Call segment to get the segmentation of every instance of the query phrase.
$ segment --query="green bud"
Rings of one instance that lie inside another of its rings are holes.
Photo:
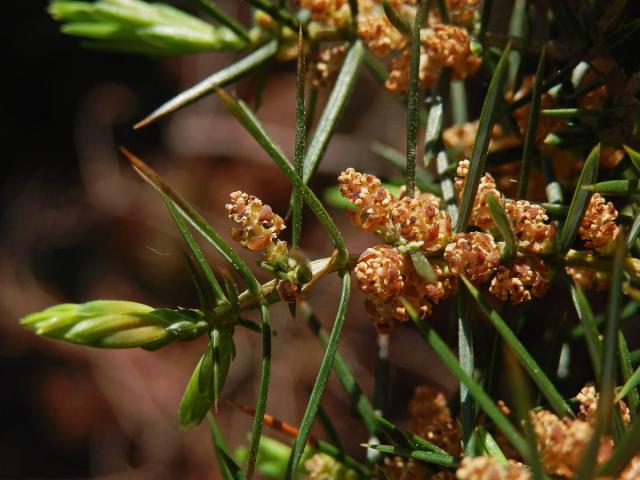
[[[137,0],[102,0],[94,2],[68,1],[53,1],[48,9],[53,18],[64,23],[61,32],[90,40],[88,46],[103,50],[110,50],[153,55],[175,55],[214,50],[228,50],[235,51],[245,47],[247,43],[232,30],[224,26],[214,26],[191,15],[167,4],[153,3]]]
[[[124,301],[99,300],[81,304],[64,304],[51,307],[40,312],[29,315],[20,321],[23,326],[39,335],[84,345],[106,348],[129,348],[134,347],[157,348],[175,340],[186,340],[194,338],[205,332],[208,326],[201,312],[193,310],[154,309],[146,305]]]

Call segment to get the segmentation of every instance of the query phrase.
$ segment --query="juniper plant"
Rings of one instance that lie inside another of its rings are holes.
[[[285,479],[418,478],[456,479],[633,478],[640,477],[640,374],[633,368],[639,352],[630,350],[623,322],[635,317],[640,299],[640,221],[639,84],[638,62],[625,55],[640,37],[639,11],[632,2],[515,1],[506,34],[495,14],[504,4],[487,0],[329,0],[244,0],[254,17],[249,28],[209,0],[192,2],[212,23],[167,4],[131,0],[57,1],[49,9],[64,33],[80,37],[88,48],[151,55],[177,55],[205,51],[244,52],[238,61],[172,98],[134,126],[139,129],[213,92],[290,180],[293,187],[291,217],[292,245],[282,238],[287,222],[268,205],[249,193],[232,192],[227,207],[233,240],[259,255],[259,266],[273,275],[273,280],[260,285],[250,268],[190,204],[173,191],[152,168],[127,150],[122,152],[143,179],[159,192],[182,235],[200,300],[197,310],[155,308],[124,301],[100,301],[55,306],[23,318],[22,325],[40,335],[94,347],[153,349],[207,335],[209,342],[189,381],[179,408],[182,426],[199,425],[220,397],[235,352],[233,331],[240,326],[251,328],[263,337],[262,375],[255,408],[238,407],[255,417],[246,453],[232,457],[212,415],[209,421],[222,478],[251,478],[255,472]],[[383,183],[376,175],[344,166],[337,186],[322,197],[332,206],[345,207],[352,224],[378,237],[378,244],[352,255],[347,251],[344,239],[320,197],[308,186],[361,76],[366,71],[406,108],[406,155],[378,143],[374,150],[406,173],[402,186]],[[269,304],[289,302],[294,313],[304,318],[325,351],[304,415],[295,427],[271,418],[266,411],[272,349]],[[413,326],[460,384],[459,398],[448,398],[434,389],[419,386],[409,406],[409,431],[388,420],[379,396],[385,394],[388,338],[403,325]],[[295,159],[288,159],[247,104],[222,89],[270,62],[297,63]],[[375,399],[370,400],[338,351],[343,324],[348,321],[352,271],[380,340]],[[368,452],[345,452],[320,404],[331,371],[337,375],[370,436],[361,440]],[[541,301],[554,285],[573,304],[579,324],[572,326],[556,320],[552,338],[526,339],[521,325],[538,321],[524,305]],[[303,298],[323,276],[338,276],[342,291],[332,330],[326,333]],[[559,342],[567,352],[583,341],[589,354],[591,384],[576,392],[555,373],[568,364],[564,357],[538,355]],[[302,201],[317,218],[335,247],[325,258],[310,260],[298,249],[303,232]],[[457,356],[428,320],[434,311],[448,308],[457,316]],[[212,270],[194,238],[194,233],[207,241],[242,277],[244,291],[226,274]],[[291,448],[262,435],[265,423],[294,437]],[[605,311],[595,312],[585,290],[607,290]],[[324,424],[331,440],[322,441],[309,434],[316,418]],[[323,88],[330,92],[316,124],[311,114]],[[495,336],[470,321],[474,309],[487,319]],[[475,348],[493,338],[492,355],[475,358]],[[466,97],[483,92],[478,118]],[[507,383],[500,385],[501,349],[508,369]],[[260,312],[259,325],[243,318],[247,310]],[[417,165],[422,143],[424,164]]]

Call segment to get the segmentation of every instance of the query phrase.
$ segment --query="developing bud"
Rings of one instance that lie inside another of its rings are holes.
[[[581,239],[585,242],[585,246],[594,249],[600,253],[605,254],[610,254],[613,250],[615,246],[615,241],[619,232],[619,228],[615,223],[618,213],[612,202],[606,202],[603,196],[598,193],[594,193],[591,198],[579,228],[578,233]]]
[[[40,312],[29,315],[21,320],[22,325],[40,335],[79,344],[105,348],[158,347],[177,339],[192,339],[207,331],[207,325],[200,312],[193,310],[179,310],[157,309],[138,303],[122,301],[104,301],[100,300],[81,304],[64,304],[48,308]]]
[[[507,266],[500,266],[494,278],[492,279],[489,291],[499,299],[504,300],[510,299],[513,305],[516,305],[531,300],[532,296],[541,297],[547,293],[551,283],[552,273],[542,260],[535,258],[516,258]]]
[[[427,34],[425,40],[425,46],[429,61],[434,66],[440,68],[448,67],[452,69],[454,78],[460,80],[476,72],[481,63],[481,59],[471,52],[469,35],[465,28],[452,25],[439,24],[434,26]]]
[[[450,270],[455,276],[466,275],[473,283],[482,283],[488,280],[499,265],[501,250],[499,246],[495,244],[493,237],[487,234],[478,232],[460,233],[453,236],[452,242],[447,245],[445,249],[444,258],[447,262]]]
[[[533,204],[525,200],[520,200],[516,201],[507,199],[504,204],[506,214],[511,220],[515,235],[518,241],[518,246],[525,251],[532,253],[545,253],[549,251],[555,242],[556,232],[556,226],[552,223],[546,223],[549,219],[544,208],[539,205]]]
[[[391,221],[400,238],[400,243],[409,248],[415,247],[427,253],[434,253],[442,250],[449,240],[451,233],[451,219],[447,213],[438,209],[433,203],[430,196],[421,196],[415,198],[405,197],[392,205],[391,210]]]
[[[496,458],[488,456],[478,456],[476,457],[464,457],[460,466],[456,472],[456,478],[459,480],[531,480],[532,476],[529,470],[523,464],[511,461],[506,465],[501,464]]]
[[[355,206],[355,212],[347,212],[353,223],[366,231],[371,231],[383,236],[387,233],[388,219],[391,205],[395,200],[392,194],[383,187],[380,180],[376,176],[357,172],[353,168],[349,168],[342,172],[338,179],[340,186],[340,194]]]
[[[225,205],[230,219],[238,223],[241,227],[231,229],[230,232],[231,237],[245,247],[254,251],[261,251],[276,240],[280,232],[286,228],[283,219],[278,215],[274,213],[269,205],[263,205],[262,201],[254,196],[240,191],[237,191],[230,194],[230,202]]]

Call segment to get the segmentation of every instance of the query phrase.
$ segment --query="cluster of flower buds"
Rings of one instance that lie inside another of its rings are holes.
[[[469,30],[472,26],[477,15],[478,0],[446,0],[450,24],[443,24],[436,7],[429,13],[427,25],[420,33],[421,50],[419,79],[422,86],[427,89],[434,83],[443,68],[451,68],[454,78],[463,79],[477,71],[482,59],[472,52]],[[358,15],[356,21],[356,32],[374,55],[389,60],[389,73],[386,87],[393,92],[406,92],[408,88],[410,57],[410,42],[406,31],[399,31],[387,16],[380,0],[358,0]],[[312,22],[318,23],[318,28],[331,28],[344,29],[351,21],[351,12],[347,0],[299,0],[299,6],[309,12]],[[400,18],[404,19],[407,25],[413,25],[417,10],[417,0],[390,0],[390,4]]]
[[[587,247],[602,255],[610,255],[613,251],[620,227],[615,223],[618,213],[614,205],[610,202],[606,202],[600,193],[594,193],[591,198],[578,230],[578,235]],[[586,290],[594,288],[598,290],[605,290],[610,282],[610,273],[584,267],[566,267],[565,270],[572,280]]]
[[[359,261],[356,272],[360,288],[367,296],[366,306],[379,330],[386,331],[409,318],[405,307],[407,302],[424,318],[430,315],[432,306],[448,296],[455,286],[455,277],[464,275],[477,286],[491,281],[489,291],[500,300],[509,300],[516,305],[547,294],[555,272],[543,261],[544,255],[552,253],[555,247],[557,228],[543,207],[525,200],[516,201],[505,197],[498,189],[491,174],[487,173],[481,178],[470,216],[470,225],[481,231],[463,232],[452,235],[450,216],[440,208],[440,199],[432,194],[418,192],[415,197],[408,197],[402,189],[398,199],[388,191],[377,177],[349,168],[339,176],[340,192],[351,204],[349,215],[354,224],[379,236],[385,244],[365,251]],[[585,245],[601,255],[611,253],[619,233],[616,208],[599,194],[593,194],[577,233]],[[504,258],[504,243],[489,206],[491,196],[503,208],[516,240],[517,254],[514,258]],[[568,266],[566,272],[584,288],[605,286],[609,274],[588,268]],[[411,256],[417,252],[426,255],[437,272],[437,281],[429,281],[417,274]],[[461,199],[469,169],[469,160],[463,160],[458,163],[455,186]]]
[[[512,260],[508,265],[499,267],[494,278],[492,279],[489,291],[499,299],[504,301],[509,299],[515,305],[531,300],[532,296],[543,297],[547,292],[550,286],[553,273],[540,259],[532,257],[525,257]]]
[[[587,446],[593,434],[598,397],[596,390],[593,386],[587,386],[582,389],[576,398],[579,404],[579,410],[577,419],[565,418],[561,419],[551,412],[544,410],[530,413],[543,467],[550,474],[562,477],[573,477],[579,468]],[[601,440],[597,456],[597,464],[601,466],[610,458],[613,448],[613,441],[611,437],[603,436]],[[628,480],[636,477],[640,464],[640,455],[636,455],[616,479],[621,480]],[[624,421],[627,425],[630,421],[629,410],[624,402],[620,402],[619,407]]]
[[[302,286],[311,280],[311,269],[308,261],[299,254],[293,254],[289,252],[286,241],[279,240],[280,232],[286,228],[284,220],[258,198],[243,192],[237,191],[230,194],[230,201],[225,205],[229,218],[239,226],[230,228],[230,236],[244,247],[250,250],[262,252],[261,266],[272,273],[279,279],[277,289],[282,299],[287,302],[294,302],[300,294]]]
[[[606,202],[603,196],[598,193],[594,193],[591,198],[586,211],[579,228],[578,233],[587,248],[591,248],[600,253],[606,255],[612,253],[619,232],[619,228],[615,223],[618,213],[614,205],[610,202]]]
[[[361,255],[355,268],[355,274],[360,290],[367,295],[365,305],[378,332],[382,334],[388,334],[397,324],[409,320],[406,303],[419,315],[424,318],[428,317],[431,313],[433,305],[448,297],[455,288],[455,279],[448,276],[442,267],[434,264],[433,268],[436,279],[432,281],[425,280],[418,274],[409,255],[400,253],[396,248],[386,245],[381,245],[365,250]]]
[[[369,174],[363,174],[349,168],[338,177],[341,195],[352,204],[353,210],[348,212],[353,223],[365,230],[377,234],[385,243],[395,245],[401,252],[418,251],[433,254],[441,252],[451,236],[451,220],[445,211],[439,209],[439,199],[432,194],[420,193],[414,198],[408,197],[403,192],[397,200],[382,184],[378,178]]]

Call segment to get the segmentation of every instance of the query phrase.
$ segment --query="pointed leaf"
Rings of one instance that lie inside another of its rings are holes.
[[[318,409],[319,403],[325,388],[334,363],[346,314],[346,310],[350,293],[350,277],[348,273],[343,275],[342,280],[342,286],[340,299],[335,321],[331,333],[315,383],[302,420],[300,424],[300,431],[293,446],[287,469],[286,479],[291,480],[294,476],[301,458],[305,446],[313,425],[314,419]]]
[[[336,81],[309,145],[304,159],[303,178],[306,185],[315,172],[325,152],[329,142],[342,115],[355,85],[364,56],[365,50],[361,41],[356,41],[351,46],[344,60]]]
[[[507,325],[497,312],[488,305],[475,286],[467,279],[463,276],[461,278],[482,312],[496,329],[504,341],[534,381],[553,409],[560,417],[568,416],[573,418],[574,414],[570,407],[537,363],[513,332]]]
[[[208,390],[203,393],[200,392],[200,376],[202,369],[203,363],[207,354],[205,353],[201,358],[197,364],[184,392],[179,408],[180,426],[186,428],[192,425],[197,425],[203,420],[213,403],[213,399]]]
[[[582,288],[579,284],[571,282],[567,277],[573,302],[579,319],[583,327],[583,331],[597,384],[600,384],[602,365],[602,344],[592,311],[587,298]]]
[[[182,236],[189,249],[192,256],[198,265],[208,285],[209,289],[213,294],[216,304],[226,303],[227,299],[221,287],[202,252],[185,223],[172,199],[161,190],[158,190]]]
[[[521,199],[525,198],[527,191],[530,172],[533,165],[533,159],[541,101],[542,90],[541,90],[544,72],[546,49],[543,48],[540,57],[537,68],[533,87],[531,104],[529,114],[527,128],[523,150],[522,165],[518,186],[517,199]]]
[[[605,181],[584,186],[583,189],[589,192],[597,192],[605,195],[620,196],[634,195],[640,193],[640,179],[632,179],[628,180],[617,180]]]
[[[144,127],[167,115],[176,111],[192,103],[209,94],[214,92],[216,88],[224,87],[247,74],[255,70],[274,56],[277,51],[277,40],[272,40],[247,56],[239,61],[219,71],[166,102],[149,115],[134,126],[136,129]]]
[[[228,453],[227,447],[221,432],[218,427],[216,422],[213,416],[210,413],[207,418],[209,423],[211,435],[218,464],[219,467],[224,480],[240,480],[242,477],[242,471]]]
[[[640,396],[638,392],[637,386],[640,382],[640,371],[633,372],[633,367],[631,361],[630,354],[626,340],[621,330],[618,330],[618,354],[622,377],[625,382],[625,384],[616,397],[615,404],[627,395],[631,418],[634,422],[640,411]]]
[[[300,27],[298,38],[298,53],[296,83],[296,101],[295,134],[294,162],[296,174],[300,177],[303,176],[306,130],[305,105],[305,62],[302,27]],[[303,202],[301,193],[298,187],[294,187],[292,195],[292,226],[291,243],[293,249],[297,248],[299,244],[302,226],[302,212]]]
[[[502,55],[494,73],[485,98],[479,120],[477,133],[471,154],[469,171],[465,183],[459,210],[458,220],[456,224],[456,231],[461,232],[465,230],[468,224],[480,181],[485,169],[486,156],[497,112],[503,97],[503,86],[508,67],[510,47],[508,44]]]
[[[495,197],[490,195],[487,200],[491,216],[494,222],[498,228],[505,244],[502,254],[503,259],[506,260],[511,258],[517,253],[517,246],[515,233],[511,221],[507,215],[501,202]]]
[[[518,452],[524,454],[528,448],[525,440],[518,432],[489,396],[460,365],[457,359],[443,340],[426,322],[420,320],[415,312],[409,303],[403,302],[408,314],[422,336],[444,363],[451,373],[462,383],[468,388],[469,392],[476,400],[479,406],[494,423],[504,434]]]
[[[457,458],[449,455],[445,455],[419,450],[413,450],[405,448],[388,445],[377,445],[373,444],[369,445],[365,444],[363,446],[386,454],[408,458],[412,458],[420,461],[426,463],[448,467],[457,467],[459,462]]]
[[[616,380],[616,361],[618,324],[620,318],[622,278],[624,269],[623,264],[626,251],[625,246],[624,234],[622,233],[618,236],[612,272],[611,286],[610,288],[603,344],[603,355],[601,381],[596,411],[596,418],[594,426],[594,432],[584,451],[583,460],[577,473],[577,479],[583,480],[592,479],[596,465],[601,437],[607,433],[611,427],[615,384]]]
[[[511,396],[513,400],[518,419],[524,426],[525,435],[528,445],[527,454],[524,458],[531,469],[533,480],[543,480],[546,478],[544,474],[540,458],[538,454],[537,442],[530,415],[533,405],[529,388],[520,366],[509,350],[505,350],[505,364],[507,368],[507,377],[511,390]]]
[[[591,184],[597,179],[600,153],[600,145],[598,144],[592,150],[586,160],[576,186],[567,217],[557,240],[558,249],[560,253],[566,253],[571,247],[574,241],[579,227],[587,207],[591,194],[589,191],[582,189],[583,186]]]
[[[491,434],[482,426],[478,426],[476,429],[475,434],[477,440],[478,450],[478,454],[490,456],[496,459],[500,463],[504,465],[508,464],[508,460]]]
[[[420,252],[414,252],[410,254],[410,255],[414,268],[420,277],[424,280],[428,282],[435,282],[438,278],[436,274],[424,253]]]
[[[403,17],[394,7],[389,0],[382,0],[382,6],[385,14],[390,23],[400,32],[406,35],[410,35],[412,31],[412,28],[408,20]]]
[[[227,27],[239,36],[249,42],[250,39],[246,28],[211,0],[195,0],[195,3],[199,4],[206,12],[223,25]]]
[[[475,361],[473,339],[473,333],[468,309],[469,303],[468,295],[461,291],[458,294],[458,357],[461,368],[466,372],[469,377],[473,378],[475,367]],[[476,421],[476,405],[466,386],[461,383],[459,395],[460,397],[460,417],[463,448],[465,455],[473,455],[471,448],[471,438]]]
[[[363,392],[344,357],[337,351],[335,358],[333,370],[363,422],[369,434],[375,436],[381,433],[376,424],[373,406]],[[300,312],[315,336],[317,337],[322,347],[327,350],[329,342],[329,336],[320,323],[306,302],[301,302]]]

